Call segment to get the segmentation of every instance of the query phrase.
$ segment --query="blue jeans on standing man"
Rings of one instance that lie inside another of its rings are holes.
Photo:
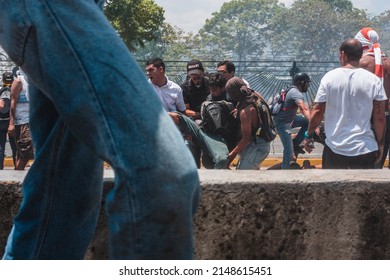
[[[6,142],[8,130],[9,122],[9,120],[0,120],[0,170],[4,168],[5,149]]]
[[[4,259],[82,259],[94,234],[102,198],[103,161],[109,162],[115,172],[115,185],[106,198],[106,212],[108,217],[110,257],[116,259],[188,259],[192,257],[193,249],[192,220],[198,202],[199,182],[195,163],[179,132],[163,107],[160,100],[148,83],[144,74],[130,55],[129,51],[105,17],[101,9],[104,1],[86,0],[22,0],[10,1],[0,0],[0,43],[13,61],[28,74],[30,83],[30,123],[33,142],[36,149],[36,158],[23,183],[23,200],[7,243]]]
[[[290,169],[290,164],[293,159],[294,153],[294,147],[298,147],[304,139],[304,134],[307,130],[308,124],[308,120],[302,115],[296,115],[292,123],[283,122],[279,122],[275,121],[275,127],[283,146],[283,154],[282,169]],[[295,138],[293,140],[291,134],[292,128],[296,127],[301,127]]]

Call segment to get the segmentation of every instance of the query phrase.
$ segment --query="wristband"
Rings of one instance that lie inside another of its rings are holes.
[[[313,139],[313,134],[311,135],[309,135],[307,131],[305,131],[304,136],[305,139]]]

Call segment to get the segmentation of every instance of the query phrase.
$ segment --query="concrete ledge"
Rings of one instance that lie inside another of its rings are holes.
[[[202,188],[201,203],[195,218],[196,258],[201,259],[390,259],[390,171],[386,170],[323,170],[257,171],[199,170]],[[12,217],[16,214],[21,198],[20,184],[26,172],[10,171],[0,171],[0,253],[2,253],[11,224]],[[107,259],[107,230],[105,216],[101,213],[95,237],[91,244],[86,259]],[[105,193],[113,186],[113,171],[105,171]]]

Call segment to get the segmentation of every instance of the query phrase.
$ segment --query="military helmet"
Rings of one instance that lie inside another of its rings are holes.
[[[309,75],[305,73],[301,72],[300,72],[296,74],[295,74],[293,78],[293,83],[306,82],[311,82]]]

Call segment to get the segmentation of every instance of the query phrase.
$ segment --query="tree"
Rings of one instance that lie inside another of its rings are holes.
[[[185,60],[192,56],[194,51],[196,48],[196,44],[195,46],[196,39],[192,33],[186,33],[181,29],[175,26],[173,26],[165,22],[155,34],[156,39],[150,42],[146,42],[144,48],[138,48],[134,53],[135,57],[140,60],[146,60],[152,57],[160,57],[166,60]]]
[[[105,14],[111,23],[130,50],[133,51],[139,47],[143,47],[146,42],[157,40],[156,34],[164,21],[164,9],[159,6],[152,0],[107,0],[105,7]]]
[[[390,10],[388,10],[373,19],[374,25],[373,24],[374,29],[378,32],[380,36],[380,40],[381,48],[387,55],[390,55]]]
[[[337,59],[337,51],[339,46],[342,41],[353,36],[364,26],[370,24],[364,11],[352,7],[349,0],[298,0],[293,3],[292,7],[274,19],[272,26],[274,31],[271,36],[272,48],[274,52],[278,54],[285,53],[291,56],[295,59],[306,60],[324,61]]]
[[[324,2],[329,5],[330,8],[335,12],[343,13],[344,12],[352,12],[353,10],[353,5],[351,1],[349,0],[321,0]]]
[[[214,59],[219,59],[223,56],[233,57],[240,61],[259,58],[263,54],[269,38],[269,25],[272,18],[283,6],[279,4],[277,0],[233,0],[223,4],[220,11],[212,14],[212,18],[207,20],[205,24],[200,31],[199,34],[204,52]]]

